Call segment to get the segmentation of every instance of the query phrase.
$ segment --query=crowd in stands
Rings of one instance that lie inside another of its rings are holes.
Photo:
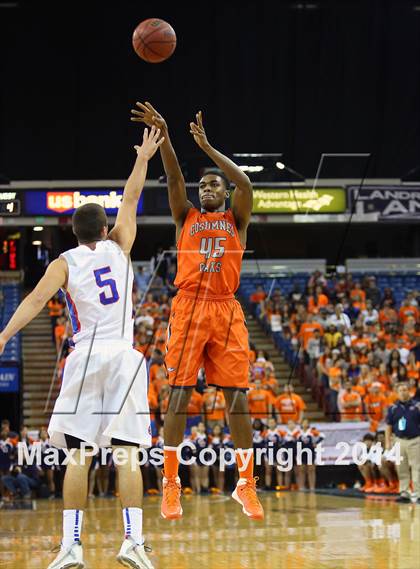
[[[296,285],[288,295],[282,293],[281,288],[275,288],[269,296],[262,286],[257,287],[249,300],[255,314],[272,334],[278,347],[288,354],[291,363],[296,363],[306,384],[312,387],[330,420],[337,421],[369,421],[371,430],[374,434],[382,426],[388,407],[398,399],[394,388],[398,382],[407,381],[413,397],[419,394],[420,360],[420,291],[408,291],[402,303],[398,305],[390,288],[379,290],[375,276],[366,276],[360,281],[353,280],[351,273],[328,280],[318,271],[308,278],[306,289],[302,290]]]
[[[165,262],[156,263],[158,256],[152,261],[150,269],[157,268],[154,272],[142,266],[136,270],[133,302],[135,309],[134,328],[135,348],[146,356],[149,372],[149,390],[148,395],[152,422],[153,448],[161,448],[163,444],[162,429],[170,393],[164,362],[165,345],[171,302],[176,290],[173,283],[177,269],[170,254]],[[267,354],[250,345],[250,389],[248,394],[251,417],[253,422],[255,451],[259,448],[272,448],[275,456],[279,448],[291,449],[293,454],[298,442],[305,448],[314,448],[322,439],[321,434],[310,426],[304,418],[305,404],[301,397],[293,392],[293,386],[288,384],[281,389],[275,375],[274,367]],[[196,457],[202,448],[213,449],[218,457],[221,449],[233,448],[228,425],[225,399],[222,391],[206,384],[204,368],[197,377],[197,387],[193,392],[188,410],[185,440],[194,444]],[[184,485],[196,492],[207,492],[210,487],[216,492],[235,485],[236,466],[226,467],[226,471],[220,471],[217,460],[214,466],[198,463],[180,469]],[[306,485],[312,490],[315,485],[315,469],[308,465],[296,466],[284,474],[264,460],[259,468],[260,486],[268,488],[302,488]],[[61,381],[66,357],[72,348],[70,323],[67,319],[63,297],[55,296],[48,304],[52,328],[52,341],[56,347],[59,358],[57,381]],[[115,488],[115,471],[112,462],[102,466],[96,458],[91,469],[89,484],[89,496],[105,496]],[[14,457],[13,448],[19,439],[4,435],[2,447],[10,449],[10,465],[1,472],[6,478],[5,488],[11,493],[18,491],[24,495],[28,487],[20,488],[15,481],[13,491],[10,477],[14,467]],[[146,464],[143,468],[146,490],[152,492],[161,490],[161,476],[156,467]],[[45,480],[52,495],[56,494],[63,473],[54,469],[45,472]],[[43,429],[30,445],[42,440],[46,449],[48,444],[47,432]]]

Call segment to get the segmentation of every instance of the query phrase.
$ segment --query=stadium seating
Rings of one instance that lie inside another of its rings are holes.
[[[0,287],[4,297],[2,306],[0,306],[0,330],[4,327],[11,317],[16,309],[20,301],[21,292],[19,284],[7,284]],[[21,360],[21,340],[20,333],[11,339],[7,344],[4,354],[0,358],[1,363],[19,364]]]

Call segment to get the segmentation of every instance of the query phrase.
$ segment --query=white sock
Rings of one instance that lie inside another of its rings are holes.
[[[132,507],[128,508],[124,508],[122,512],[123,514],[124,529],[126,538],[131,537],[140,545],[144,543],[142,532],[142,524],[143,510],[140,508],[135,508]]]
[[[71,509],[73,510],[63,510],[63,535],[62,544],[63,548],[70,548],[74,542],[79,541],[81,536],[83,517],[83,510]]]

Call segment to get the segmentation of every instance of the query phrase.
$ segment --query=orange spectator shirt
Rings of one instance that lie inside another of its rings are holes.
[[[313,313],[318,311],[320,307],[325,306],[327,306],[329,301],[328,297],[324,294],[319,294],[317,299],[317,303],[315,303],[314,297],[310,296],[308,300],[308,312]]]
[[[190,417],[198,416],[200,415],[202,411],[203,401],[203,396],[194,389],[191,396],[187,409],[187,416]]]
[[[367,347],[369,350],[371,347],[371,341],[367,338],[362,338],[356,337],[351,341],[351,345],[354,347],[356,347],[360,348]]]
[[[265,292],[261,291],[262,292],[254,292],[254,293],[250,295],[250,301],[253,303],[258,303],[264,300],[265,300],[266,296]]]
[[[50,300],[47,305],[49,310],[49,313],[50,317],[56,316],[60,316],[63,312],[63,307],[61,303],[57,301]]]
[[[330,367],[328,371],[329,384],[329,388],[336,391],[339,391],[341,387],[341,368],[337,367]]]
[[[224,396],[222,392],[218,391],[219,392],[208,392],[203,395],[203,403],[206,415],[207,420],[224,420],[225,409],[226,405]]]
[[[291,420],[298,421],[301,411],[305,409],[306,405],[303,400],[299,395],[293,393],[291,395],[284,393],[276,398],[274,405],[276,409],[277,409],[281,416],[281,420],[283,423],[287,423],[287,421]]]
[[[211,212],[201,213],[197,208],[189,208],[177,245],[178,270],[174,284],[181,290],[192,293],[197,293],[201,296],[212,297],[233,297],[239,285],[240,273],[243,253],[244,249],[240,241],[233,214],[230,209],[223,212]]]
[[[399,311],[399,316],[404,325],[405,323],[410,316],[415,318],[417,322],[419,318],[419,312],[417,307],[413,306],[402,306]]]
[[[388,405],[387,399],[384,395],[380,394],[378,395],[368,394],[364,399],[365,406],[368,417],[371,421],[379,422],[383,419],[385,410]]]
[[[323,334],[323,328],[320,323],[316,322],[308,323],[310,322],[304,322],[301,326],[299,333],[299,337],[301,338],[303,345],[304,349],[306,349],[310,338],[313,336],[315,330],[319,330],[321,335]]]
[[[355,391],[349,392],[351,393],[346,392],[341,396],[341,400],[343,404],[343,409],[341,413],[341,417],[343,421],[354,419],[361,420],[362,406],[362,401],[360,395]],[[344,405],[350,403],[359,403],[359,405],[346,408]]]
[[[253,389],[248,392],[249,411],[251,416],[254,418],[267,418],[269,413],[270,407],[271,402],[272,404],[272,397],[268,391],[264,389]]]

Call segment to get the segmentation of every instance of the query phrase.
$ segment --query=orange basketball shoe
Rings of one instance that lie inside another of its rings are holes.
[[[180,477],[171,477],[169,478],[163,477],[163,482],[162,486],[163,490],[163,494],[161,506],[161,516],[166,519],[171,520],[178,519],[182,517],[183,512],[180,500],[181,490]]]
[[[256,484],[257,478],[240,478],[232,495],[233,499],[242,505],[242,512],[252,519],[259,520],[264,520],[264,512],[256,493]]]

